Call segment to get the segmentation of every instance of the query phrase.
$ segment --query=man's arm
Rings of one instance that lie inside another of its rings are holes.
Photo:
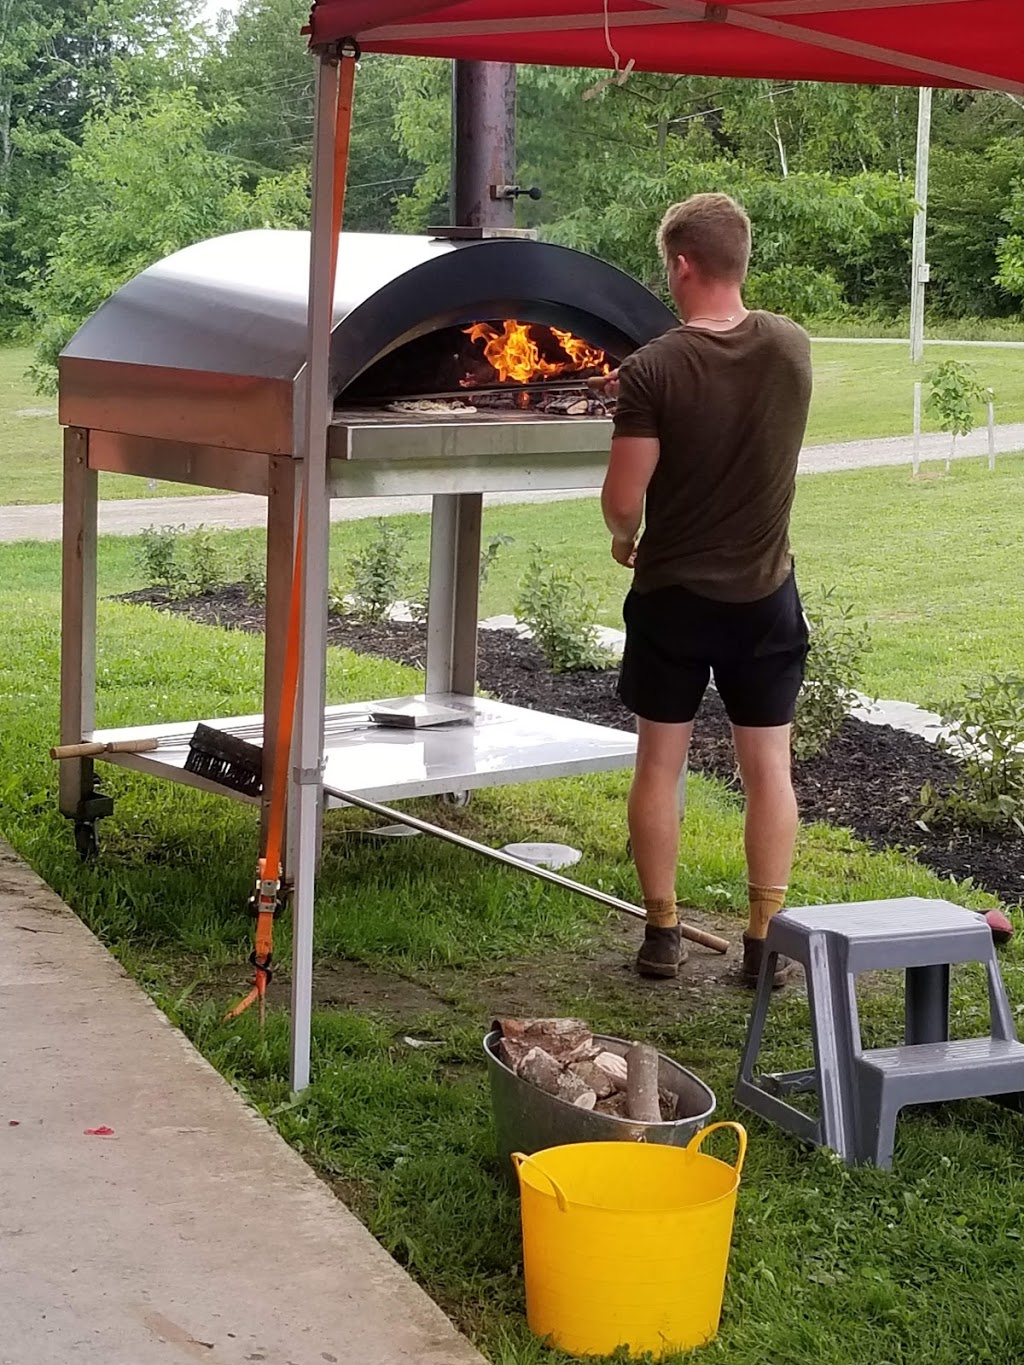
[[[646,492],[660,457],[660,442],[657,437],[624,435],[613,437],[609,462],[602,490],[601,503],[605,523],[615,542],[633,547],[642,524]]]

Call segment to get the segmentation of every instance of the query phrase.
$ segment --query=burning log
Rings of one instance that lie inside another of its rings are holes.
[[[497,1055],[519,1078],[566,1103],[612,1117],[647,1122],[670,1121],[676,1117],[677,1096],[658,1087],[659,1053],[649,1045],[635,1044],[624,1058],[601,1047],[584,1021],[576,1019],[505,1019],[496,1022],[502,1034]]]

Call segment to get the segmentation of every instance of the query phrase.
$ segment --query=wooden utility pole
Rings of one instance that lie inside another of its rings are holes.
[[[932,103],[932,88],[920,88],[915,187],[916,210],[913,229],[911,300],[911,359],[917,364],[923,357],[926,288],[930,278],[930,268],[927,262],[927,221]]]

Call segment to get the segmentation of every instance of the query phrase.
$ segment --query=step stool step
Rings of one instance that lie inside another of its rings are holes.
[[[991,1038],[979,1038],[872,1050],[863,1053],[859,1063],[889,1075],[909,1077],[982,1067],[1024,1067],[1024,1042]]]

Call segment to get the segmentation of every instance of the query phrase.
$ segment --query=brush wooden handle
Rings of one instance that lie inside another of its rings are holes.
[[[685,923],[681,923],[681,935],[687,940],[715,951],[722,954],[726,954],[731,946],[728,940],[712,933],[697,928]]]
[[[158,749],[158,741],[154,738],[108,742],[85,742],[54,747],[50,749],[50,758],[56,760],[94,757],[110,753],[139,753],[152,751]]]

